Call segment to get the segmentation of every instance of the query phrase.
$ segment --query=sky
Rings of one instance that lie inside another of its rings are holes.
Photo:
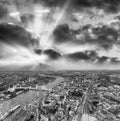
[[[120,68],[120,0],[0,0],[0,70],[34,70],[43,68],[63,70],[119,70]]]

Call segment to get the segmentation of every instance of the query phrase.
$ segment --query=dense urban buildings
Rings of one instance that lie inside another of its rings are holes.
[[[119,84],[120,75],[118,71],[80,71],[48,71],[44,72],[0,72],[0,121],[119,121],[120,119],[120,82]]]

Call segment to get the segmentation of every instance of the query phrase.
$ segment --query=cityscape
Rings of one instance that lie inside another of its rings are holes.
[[[47,71],[45,72],[0,72],[0,110],[0,121],[119,121],[120,119],[120,82],[119,84],[120,75],[119,71],[54,71]]]
[[[0,0],[0,121],[120,121],[120,0]]]

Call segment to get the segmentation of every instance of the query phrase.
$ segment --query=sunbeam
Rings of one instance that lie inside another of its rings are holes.
[[[3,49],[0,49],[1,53],[2,51],[1,57],[2,57],[0,61],[0,65],[4,66],[9,65],[16,65],[20,66],[25,65],[31,65],[32,68],[41,63],[45,63],[47,58],[45,55],[39,55],[35,54],[33,50],[31,48],[31,50],[26,48],[22,46],[14,45],[14,46],[6,44],[1,44],[0,47]]]
[[[57,26],[58,25],[65,14],[67,9],[69,6],[70,1],[68,0],[64,5],[62,8],[58,7],[50,7],[52,8],[44,7],[45,6],[38,4],[40,5],[33,5],[31,9],[28,6],[27,10],[25,7],[21,9],[25,9],[23,10],[19,9],[15,7],[15,5],[11,3],[12,6],[14,7],[11,7],[15,9],[11,10],[10,9],[9,16],[11,17],[21,24],[22,25],[28,30],[30,31],[38,37],[39,37],[39,43],[38,48],[46,49],[47,48],[52,48],[53,46],[52,39],[53,41],[53,35],[52,37],[53,32]],[[22,16],[31,16],[34,18],[30,18],[28,17],[26,22],[24,23],[21,19]]]
[[[52,42],[50,43],[49,39],[52,39],[52,34],[55,29],[65,14],[66,11],[69,5],[69,1],[67,1],[65,5],[64,5],[62,9],[56,8],[54,14],[53,14],[51,18],[51,16],[49,17],[48,18],[48,23],[46,23],[46,29],[45,27],[44,31],[47,32],[47,36],[45,33],[45,35],[41,37],[40,44],[43,48],[44,48],[50,45]],[[49,19],[54,19],[54,22],[53,23],[49,23],[50,20]]]
[[[33,11],[33,13],[28,13],[31,14],[35,17],[34,18],[32,21],[28,21],[27,25],[25,26],[39,37],[40,38],[38,48],[47,49],[45,48],[50,48],[52,45],[52,34],[54,30],[57,26],[65,14],[67,8],[69,4],[69,1],[67,1],[65,5],[64,5],[62,9],[58,7],[54,8],[49,8],[49,9],[44,7],[40,5],[35,5]],[[51,41],[48,41],[49,40]]]

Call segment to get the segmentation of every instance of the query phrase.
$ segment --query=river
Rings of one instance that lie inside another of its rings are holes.
[[[4,115],[5,113],[14,107],[18,105],[24,106],[30,103],[34,100],[39,98],[39,100],[43,99],[44,97],[44,92],[41,90],[37,91],[31,90],[25,93],[22,93],[22,94],[12,99],[5,101],[1,104],[0,105],[0,114]],[[45,85],[45,88],[50,89],[57,85],[61,82],[64,81],[64,78],[60,77],[57,77],[55,81],[51,83],[47,83],[49,84]]]

